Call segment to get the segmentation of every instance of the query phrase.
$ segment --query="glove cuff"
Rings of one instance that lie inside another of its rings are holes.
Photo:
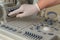
[[[38,11],[40,11],[40,9],[38,5],[39,4],[35,4],[36,8],[37,6]]]

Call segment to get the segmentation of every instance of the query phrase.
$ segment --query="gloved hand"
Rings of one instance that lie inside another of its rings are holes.
[[[34,14],[38,14],[36,13],[40,12],[40,9],[37,4],[33,5],[35,4],[22,4],[24,5],[20,5],[22,6],[18,9],[14,11],[9,13],[8,15],[11,16],[15,15],[17,17],[23,17],[30,16]]]

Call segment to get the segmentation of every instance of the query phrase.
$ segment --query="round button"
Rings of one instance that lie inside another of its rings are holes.
[[[47,32],[53,31],[52,30],[52,29],[48,27],[43,27],[42,31]]]
[[[49,19],[55,19],[57,17],[57,13],[55,12],[48,12],[47,15]]]
[[[47,22],[49,25],[53,25],[53,21],[48,19]]]

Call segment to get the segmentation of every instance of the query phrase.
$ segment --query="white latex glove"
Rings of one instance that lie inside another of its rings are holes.
[[[22,6],[18,9],[14,11],[7,15],[11,16],[15,15],[17,17],[23,17],[30,16],[34,14],[38,14],[36,13],[40,12],[40,9],[37,4],[33,5],[35,4],[22,4],[24,5],[20,5]]]

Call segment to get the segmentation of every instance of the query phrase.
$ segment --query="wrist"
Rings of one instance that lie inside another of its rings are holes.
[[[35,5],[38,10],[39,12],[40,10],[40,6],[39,8],[38,4],[35,4]]]

